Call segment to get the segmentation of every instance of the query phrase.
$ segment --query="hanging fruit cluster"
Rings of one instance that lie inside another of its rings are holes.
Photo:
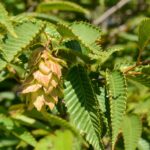
[[[30,68],[34,70],[30,73],[30,74],[25,81],[23,85],[22,94],[25,94],[28,104],[30,110],[31,109],[34,107],[36,107],[38,111],[42,111],[40,110],[47,105],[52,110],[57,102],[58,101],[58,97],[62,95],[61,80],[62,72],[61,72],[63,60],[53,57],[48,50],[41,50],[43,51],[38,51],[33,55],[32,62],[34,62],[35,68],[36,69]],[[33,65],[34,64],[29,64],[29,65]]]

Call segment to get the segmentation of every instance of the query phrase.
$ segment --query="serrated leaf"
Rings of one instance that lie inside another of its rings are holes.
[[[9,31],[12,36],[17,37],[17,35],[16,34],[13,26],[7,12],[2,4],[0,2],[0,26],[4,27]]]
[[[87,44],[91,45],[95,43],[96,41],[96,40],[100,39],[101,35],[101,33],[100,29],[99,29],[96,27],[91,25],[91,24],[84,22],[75,22],[71,24],[70,27],[75,35],[76,35],[82,40],[83,40],[84,43]]]
[[[97,60],[97,64],[100,65],[98,64],[103,64],[113,53],[121,50],[121,47],[113,47],[115,48],[110,48],[104,51],[102,51],[92,54],[90,54],[91,57]]]
[[[89,79],[86,72],[83,67],[79,66],[72,68],[69,73],[66,81],[65,82],[66,89],[65,90],[65,95],[64,97],[68,111],[70,115],[70,117],[73,123],[80,131],[84,133],[86,138],[89,142],[89,143],[93,145],[95,149],[103,149],[100,136],[101,136],[101,131],[100,112],[98,102],[95,95]]]
[[[100,88],[100,94],[97,94],[97,98],[101,109],[104,114],[106,111],[106,107],[105,103],[106,99],[106,93],[105,88]]]
[[[150,19],[148,18],[146,19],[145,19],[140,23],[139,30],[139,46],[142,51],[148,43],[148,42],[150,39]]]
[[[63,23],[59,23],[57,26],[57,29],[59,32],[63,37],[63,38],[68,39],[76,39],[77,38],[75,34],[73,32],[69,26],[69,25]]]
[[[67,1],[48,1],[50,2],[46,2],[40,3],[37,9],[38,12],[47,12],[52,10],[56,10],[55,9],[57,10],[70,11],[71,11],[83,13],[87,14],[88,12],[88,11],[79,5],[75,3]]]
[[[89,49],[90,52],[94,54],[99,54],[99,52],[101,49],[96,42],[101,38],[101,33],[100,29],[88,23],[84,22],[75,22],[71,24],[70,27],[73,33],[77,36],[79,41],[88,49]]]
[[[123,136],[124,140],[125,150],[135,150],[137,146],[138,142],[140,139],[141,134],[142,130],[142,125],[140,120],[138,116],[134,115],[130,116],[125,116],[123,120],[122,128]]]
[[[126,108],[126,102],[127,98],[126,91],[126,82],[123,74],[119,71],[114,71],[110,73],[108,72],[106,72],[106,77],[108,92],[109,96],[110,108],[111,121],[112,133],[112,149],[114,149],[117,138],[118,135],[121,127],[121,125]]]
[[[84,22],[75,22],[69,25],[65,24],[58,24],[58,30],[63,37],[64,38],[67,40],[76,40],[80,42],[82,49],[82,53],[85,55],[91,56],[91,59],[95,59],[96,58],[92,56],[94,55],[98,57],[96,57],[97,60],[100,56],[102,51],[100,46],[98,46],[97,41],[98,40],[100,39],[101,35],[101,31],[97,28],[88,23]],[[92,36],[89,36],[90,35]]]
[[[39,34],[43,29],[45,26],[46,25],[42,22],[38,21],[34,22],[27,21],[20,24],[15,27],[15,31],[18,37],[16,38],[8,34],[3,42],[1,46],[3,58],[9,63],[9,62],[13,61],[13,60],[20,52],[28,47]],[[1,70],[6,66],[6,62],[4,60],[0,59],[0,62],[2,62],[2,64],[0,64],[0,70]]]

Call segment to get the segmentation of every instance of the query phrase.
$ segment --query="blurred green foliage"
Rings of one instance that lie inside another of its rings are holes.
[[[13,73],[8,75],[8,78],[0,82],[0,150],[12,150],[16,149],[23,150],[29,150],[34,148],[32,146],[36,145],[35,139],[39,141],[35,150],[44,149],[42,150],[53,149],[52,146],[56,147],[55,150],[70,150],[73,146],[75,150],[82,149],[94,149],[85,141],[78,141],[70,130],[67,130],[71,128],[65,121],[64,126],[60,126],[59,123],[55,125],[48,118],[44,119],[42,115],[35,110],[28,112],[24,112],[25,105],[18,95],[18,88],[20,85],[18,78],[22,80],[21,77],[18,77],[21,73],[17,73],[20,74],[14,77]],[[100,41],[97,41],[102,48],[105,49],[116,47],[121,47],[122,50],[111,55],[111,57],[99,68],[102,76],[107,67],[111,70],[119,68],[125,69],[124,68],[134,65],[139,53],[138,38],[138,31],[139,25],[143,18],[150,17],[150,0],[131,0],[131,1],[111,15],[98,25],[102,32],[102,37]],[[28,15],[29,17],[33,16],[47,20],[55,24],[62,20],[66,23],[74,21],[84,21],[93,23],[98,18],[108,10],[119,2],[119,0],[69,0],[82,6],[90,12],[88,14],[84,14],[77,12],[71,12],[60,10],[53,10],[41,15],[33,14],[36,12],[37,8],[44,0],[1,0],[1,1],[10,15],[13,23],[13,18],[17,18],[18,20]],[[139,116],[142,123],[142,133],[137,148],[139,150],[149,150],[150,146],[150,89],[147,87],[129,78],[127,81],[128,86],[127,105],[127,114],[131,115],[135,114]],[[58,102],[57,106],[60,110],[55,109],[50,113],[55,114],[67,120],[68,120],[68,116],[66,113],[66,107]],[[141,61],[150,60],[150,44],[148,44],[142,53],[141,57]],[[30,54],[26,53],[19,56],[24,58],[22,64],[16,69],[24,74],[23,70],[21,70],[22,66],[27,67],[24,65]],[[11,120],[9,117],[11,111],[13,115],[13,110],[23,112],[25,116],[13,116]],[[116,144],[116,150],[122,150],[123,137],[120,137]],[[106,136],[104,139],[105,149],[109,149],[111,145],[110,139]],[[94,70],[91,74],[91,79],[100,78]],[[3,76],[7,75],[7,72],[1,72],[0,80],[2,80]],[[5,132],[4,124],[7,124],[6,129],[9,132]],[[28,141],[24,140],[24,136],[29,137]],[[23,133],[24,133],[21,138],[16,138]],[[49,33],[53,36],[53,31]],[[42,143],[46,143],[44,148]],[[12,129],[13,134],[9,133]],[[150,72],[148,71],[148,76],[150,76]],[[134,116],[131,117],[136,120]],[[124,118],[128,121],[128,118]],[[130,150],[128,147],[126,150]]]

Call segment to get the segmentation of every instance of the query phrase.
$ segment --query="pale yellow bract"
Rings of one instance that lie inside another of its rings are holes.
[[[41,53],[40,57],[38,60],[36,69],[31,73],[25,81],[23,85],[23,89],[21,93],[25,95],[29,105],[29,107],[27,108],[31,109],[34,107],[39,111],[41,111],[42,108],[47,105],[52,110],[57,102],[58,100],[58,96],[61,95],[62,95],[62,90],[60,84],[61,80],[62,72],[61,73],[62,65],[59,63],[63,61],[59,59],[52,56],[48,50],[43,50]]]

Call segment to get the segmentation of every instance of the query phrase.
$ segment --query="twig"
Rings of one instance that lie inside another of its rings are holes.
[[[131,1],[129,0],[122,0],[120,1],[114,6],[109,9],[101,16],[93,21],[93,24],[98,25],[108,18],[110,16],[121,8],[129,2]]]
[[[32,5],[28,8],[27,12],[33,12],[36,7],[38,4],[37,2],[32,2]]]
[[[129,73],[128,72],[133,70],[137,67],[142,65],[146,65],[150,64],[150,60],[145,60],[147,61],[140,62],[137,64],[138,63],[134,64],[136,65],[130,66],[125,70],[124,71],[125,74]]]
[[[142,53],[143,49],[141,49],[140,48],[139,53],[137,60],[137,64],[140,64],[141,58]]]

